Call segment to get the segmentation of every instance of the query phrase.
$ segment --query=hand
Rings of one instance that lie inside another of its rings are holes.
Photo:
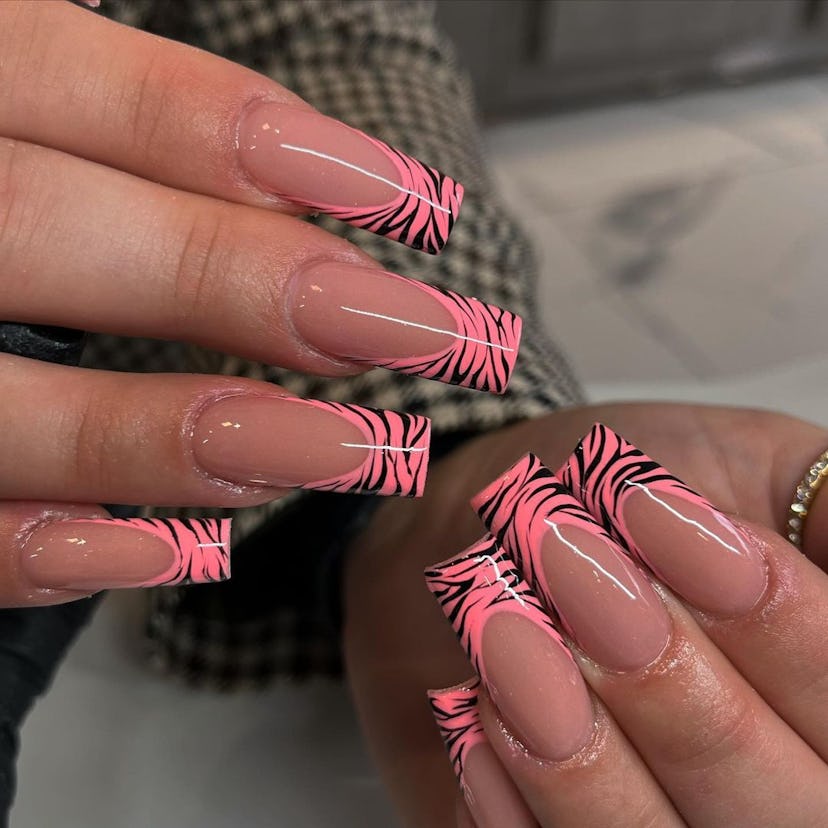
[[[535,567],[535,592],[556,605],[551,617],[564,621],[576,664],[560,656],[560,646],[536,624],[516,638],[499,626],[500,643],[466,632],[476,666],[485,673],[477,709],[489,744],[487,790],[476,791],[476,825],[632,826],[821,825],[828,802],[828,731],[825,718],[828,623],[828,577],[783,540],[792,492],[814,458],[828,446],[826,430],[773,413],[685,405],[629,404],[566,410],[473,440],[435,466],[423,501],[384,503],[349,558],[346,592],[346,655],[351,682],[368,741],[407,826],[475,825],[455,782],[426,699],[426,690],[469,680],[472,670],[440,608],[421,580],[423,569],[460,552],[481,536],[484,528],[467,501],[528,451],[556,470],[596,420],[617,431],[726,513],[737,516],[751,550],[743,573],[729,560],[714,558],[701,532],[669,515],[626,527],[666,584],[653,593],[641,569],[624,571],[650,600],[639,619],[613,614],[613,597],[600,576],[594,599],[585,599],[575,576],[580,570],[557,559],[559,577]],[[828,560],[828,498],[816,500],[806,527],[804,551],[822,568]],[[446,570],[431,574],[447,613],[455,607]],[[538,536],[522,516],[521,531],[503,543],[521,545]],[[592,512],[597,508],[595,480],[582,481]],[[495,531],[513,505],[487,514]],[[539,562],[524,551],[519,557],[523,573]],[[504,566],[499,573],[517,589],[513,575]],[[603,558],[608,573],[621,564]],[[692,554],[698,569],[685,566]]]
[[[191,343],[311,374],[346,376],[377,366],[497,392],[504,388],[516,353],[520,322],[508,312],[383,271],[360,250],[299,218],[304,213],[321,211],[426,252],[440,252],[463,198],[460,184],[398,151],[322,114],[268,78],[206,53],[110,22],[65,2],[3,2],[0,13],[0,319]],[[212,376],[132,375],[65,368],[3,355],[0,359],[0,400],[5,401],[0,456],[0,606],[63,602],[105,587],[212,580],[227,576],[226,526],[215,522],[163,524],[111,521],[94,503],[236,507],[263,503],[292,486],[405,495],[421,491],[427,461],[428,423],[421,417],[297,399],[269,384]]]

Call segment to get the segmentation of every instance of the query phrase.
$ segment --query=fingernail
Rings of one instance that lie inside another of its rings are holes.
[[[579,444],[563,470],[562,479],[619,540],[663,581],[691,604],[702,610],[727,616],[743,614],[754,607],[766,588],[767,572],[764,560],[726,516],[654,461],[607,427],[598,423]]]
[[[565,629],[584,651],[600,665],[618,671],[636,670],[652,663],[663,651],[670,637],[671,625],[664,604],[646,577],[556,476],[530,453],[519,461],[486,490],[485,499],[475,498],[477,510],[487,527],[517,564],[530,585],[543,600],[556,610]]]
[[[593,730],[592,705],[581,675],[569,651],[536,597],[519,574],[516,566],[490,535],[457,556],[425,571],[427,583],[458,636],[477,673],[484,682],[506,725],[525,746],[539,756],[558,761],[571,757],[588,743]]]
[[[384,143],[342,123],[317,112],[275,103],[259,103],[246,112],[239,127],[238,141],[241,164],[261,187],[288,200],[405,244],[412,248],[436,254],[444,247],[458,214],[463,195],[463,187],[452,179]]]
[[[292,294],[291,308],[294,325],[300,336],[315,349],[344,360],[386,368],[403,373],[499,394],[505,391],[517,357],[521,328],[520,317],[494,306],[394,274],[348,264],[321,263],[297,274]]]
[[[430,421],[424,417],[345,404],[287,397],[235,396],[222,399],[208,406],[199,416],[192,433],[194,455],[197,463],[211,475],[236,484],[281,487],[295,487],[343,493],[352,492],[383,495],[420,496],[424,487],[429,453]]]
[[[29,536],[22,551],[21,568],[31,583],[41,588],[92,591],[107,589],[206,583],[227,580],[230,576],[230,519],[121,519],[77,519],[51,522],[38,528]]]
[[[466,684],[443,690],[429,690],[428,695],[432,713],[436,721],[463,794],[477,828],[536,828],[537,823],[495,754],[484,732],[478,709],[479,679]]]

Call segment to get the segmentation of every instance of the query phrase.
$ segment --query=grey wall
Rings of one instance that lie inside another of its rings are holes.
[[[438,0],[438,18],[457,45],[476,83],[482,112],[491,119],[619,96],[665,94],[690,85],[733,83],[805,67],[828,66],[828,0]]]

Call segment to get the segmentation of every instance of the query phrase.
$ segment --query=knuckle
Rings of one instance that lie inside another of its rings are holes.
[[[126,87],[114,101],[124,122],[130,126],[134,149],[150,161],[165,151],[164,140],[165,126],[179,124],[181,120],[177,108],[180,104],[180,97],[175,91],[179,89],[178,78],[182,70],[182,55],[168,48],[168,43],[158,41],[155,50],[136,71],[136,75],[123,79]]]
[[[718,704],[710,708],[707,716],[694,718],[692,729],[674,740],[669,758],[674,766],[689,772],[710,772],[755,749],[762,732],[757,716],[757,712],[749,697],[742,693],[734,692],[720,699]]]
[[[118,459],[122,456],[124,442],[134,427],[128,406],[118,404],[98,393],[90,395],[73,414],[72,437],[66,443],[71,448],[68,460],[68,474],[71,479],[83,482],[85,488],[100,490],[110,489],[115,482],[114,477]]]
[[[226,277],[231,266],[232,249],[221,213],[212,210],[199,213],[192,217],[189,226],[183,235],[183,240],[176,260],[172,289],[173,314],[177,323],[186,324],[209,315],[214,304],[220,301],[220,285],[229,282]]]

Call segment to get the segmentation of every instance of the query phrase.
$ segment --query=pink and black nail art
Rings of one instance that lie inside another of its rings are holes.
[[[587,534],[620,553],[616,542],[573,495],[570,489],[532,453],[525,456],[474,498],[472,503],[486,526],[497,538],[508,554],[514,558],[528,582],[551,606],[557,605],[550,591],[542,560],[542,542],[545,535],[552,531],[563,544],[572,545],[560,534],[573,529]],[[572,631],[566,624],[566,617],[560,617],[570,635]]]
[[[481,657],[481,645],[483,630],[487,620],[496,612],[508,611],[524,617],[544,630],[572,658],[571,654],[539,601],[513,561],[500,546],[494,536],[488,535],[455,557],[426,570],[425,575],[428,586],[454,629],[477,674],[486,679],[485,667]]]
[[[146,582],[130,585],[136,587],[169,586],[210,583],[226,580],[230,577],[230,519],[211,519],[131,518],[127,519],[106,518],[102,519],[73,519],[72,524],[99,524],[131,528],[150,534],[166,543],[174,551],[174,560],[167,571]]]
[[[304,488],[341,493],[357,493],[419,497],[423,494],[428,465],[430,438],[430,420],[421,416],[328,401],[301,400],[306,404],[334,413],[356,426],[364,436],[364,442],[352,447],[368,449],[368,455],[363,464],[351,472],[328,479],[305,484]]]
[[[655,500],[661,495],[674,496],[703,508],[715,516],[720,514],[707,500],[680,481],[660,465],[608,427],[598,422],[581,441],[560,471],[561,480],[586,506],[608,531],[643,562],[648,563],[628,529],[624,515],[624,505],[631,495],[640,490]]]
[[[398,181],[385,181],[398,192],[389,203],[368,207],[345,207],[341,205],[301,202],[304,206],[318,210],[353,225],[402,243],[414,249],[437,255],[445,246],[459,212],[464,192],[463,186],[449,177],[375,138],[358,133],[390,160],[398,174]]]
[[[479,716],[478,701],[480,683],[477,679],[466,685],[442,690],[429,690],[428,694],[431,710],[439,729],[456,776],[462,788],[466,787],[464,772],[465,762],[470,750],[477,745],[488,742]]]
[[[442,351],[428,355],[386,360],[372,359],[371,364],[399,372],[501,395],[506,390],[518,353],[522,324],[521,317],[496,306],[431,285],[418,283],[418,287],[441,304],[454,320],[455,329],[442,331],[456,339]],[[391,278],[401,278],[388,273]]]

